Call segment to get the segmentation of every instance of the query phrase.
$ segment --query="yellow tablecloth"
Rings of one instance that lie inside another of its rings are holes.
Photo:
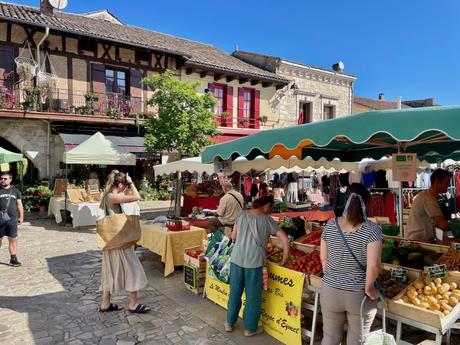
[[[179,266],[184,264],[184,253],[185,249],[190,247],[199,246],[202,244],[202,240],[208,238],[205,229],[192,226],[190,230],[173,232],[162,229],[159,224],[155,224],[151,225],[141,224],[141,229],[142,233],[141,238],[138,244],[161,256],[161,260],[165,265],[164,275],[165,277],[174,272],[174,267]]]

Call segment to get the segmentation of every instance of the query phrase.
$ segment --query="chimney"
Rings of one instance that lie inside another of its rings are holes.
[[[378,100],[384,101],[385,100],[384,93],[379,93],[378,96]]]
[[[42,14],[49,15],[53,15],[53,8],[49,2],[48,0],[40,0],[40,11]]]
[[[401,109],[402,107],[402,103],[401,96],[398,96],[396,101],[397,105],[397,109]]]

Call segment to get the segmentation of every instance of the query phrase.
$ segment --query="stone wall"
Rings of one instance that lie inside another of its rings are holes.
[[[47,135],[48,125],[45,121],[35,120],[7,119],[0,119],[0,128],[5,129],[0,133],[1,137],[8,141],[24,154],[35,166],[38,170],[40,179],[47,178]],[[50,170],[50,175],[54,174]]]
[[[302,102],[311,103],[312,115],[312,121],[316,121],[325,120],[324,107],[326,105],[334,106],[335,110],[335,117],[340,117],[350,115],[352,111],[351,107],[351,103],[353,92],[353,86],[355,78],[328,71],[314,70],[310,67],[299,65],[294,66],[286,65],[282,63],[278,70],[277,74],[291,81],[290,85],[280,91],[280,127],[290,126],[296,124],[300,113],[299,104]]]

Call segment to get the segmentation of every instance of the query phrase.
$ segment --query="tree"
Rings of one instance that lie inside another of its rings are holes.
[[[145,145],[148,152],[177,150],[179,159],[184,155],[195,156],[200,154],[202,147],[213,143],[212,137],[219,134],[218,127],[213,110],[216,104],[211,94],[199,94],[197,90],[200,82],[193,83],[181,81],[175,78],[169,70],[161,74],[150,77],[144,79],[144,85],[150,87],[154,92],[153,96],[148,100],[148,105],[156,107],[156,116],[150,118],[146,126]]]
[[[144,144],[148,152],[161,151],[159,152],[177,150],[179,160],[184,155],[195,156],[199,155],[202,147],[213,143],[212,137],[219,134],[218,127],[213,109],[217,103],[211,94],[197,94],[199,82],[193,83],[177,80],[170,71],[144,79],[144,85],[149,87],[155,92],[147,104],[156,108],[156,115],[150,118],[146,126],[146,133],[144,139]],[[179,172],[176,188],[175,202],[176,208],[176,216],[180,216],[181,184],[181,176]]]

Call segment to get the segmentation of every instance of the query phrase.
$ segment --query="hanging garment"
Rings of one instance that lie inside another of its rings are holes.
[[[339,174],[339,182],[341,187],[344,187],[349,186],[349,173],[347,172],[348,173],[343,173]]]
[[[369,188],[373,186],[374,185],[375,177],[375,172],[371,171],[373,172],[363,173],[363,183],[365,187]]]
[[[375,179],[374,183],[376,188],[388,188],[388,183],[386,177],[386,171],[384,170],[377,170],[379,171],[375,172]]]
[[[350,184],[355,183],[361,183],[362,179],[362,174],[360,172],[356,172],[352,171],[349,174],[349,182]]]
[[[286,201],[289,203],[296,203],[299,201],[298,196],[298,183],[296,182],[291,182],[290,184],[289,182],[288,189],[286,195]]]
[[[368,204],[368,209],[367,207],[368,213],[368,217],[383,216],[384,216],[384,204],[383,195],[379,194],[374,194],[376,195],[372,195]]]
[[[391,224],[395,224],[397,223],[396,202],[396,195],[392,193],[386,193],[384,200],[384,216],[389,218]]]
[[[337,174],[334,174],[330,175],[330,185],[329,200],[330,204],[335,204],[336,202],[337,190],[339,186],[338,185],[338,176]]]
[[[391,169],[388,169],[386,173],[386,179],[388,183],[388,187],[391,188],[399,188],[400,182],[398,181],[393,181],[393,174]]]
[[[457,208],[456,206],[457,211],[460,211],[460,171],[456,171],[454,176],[456,189],[455,193],[456,203]]]
[[[323,175],[321,179],[322,183],[323,191],[325,194],[329,194],[330,192],[330,177],[327,175]]]

